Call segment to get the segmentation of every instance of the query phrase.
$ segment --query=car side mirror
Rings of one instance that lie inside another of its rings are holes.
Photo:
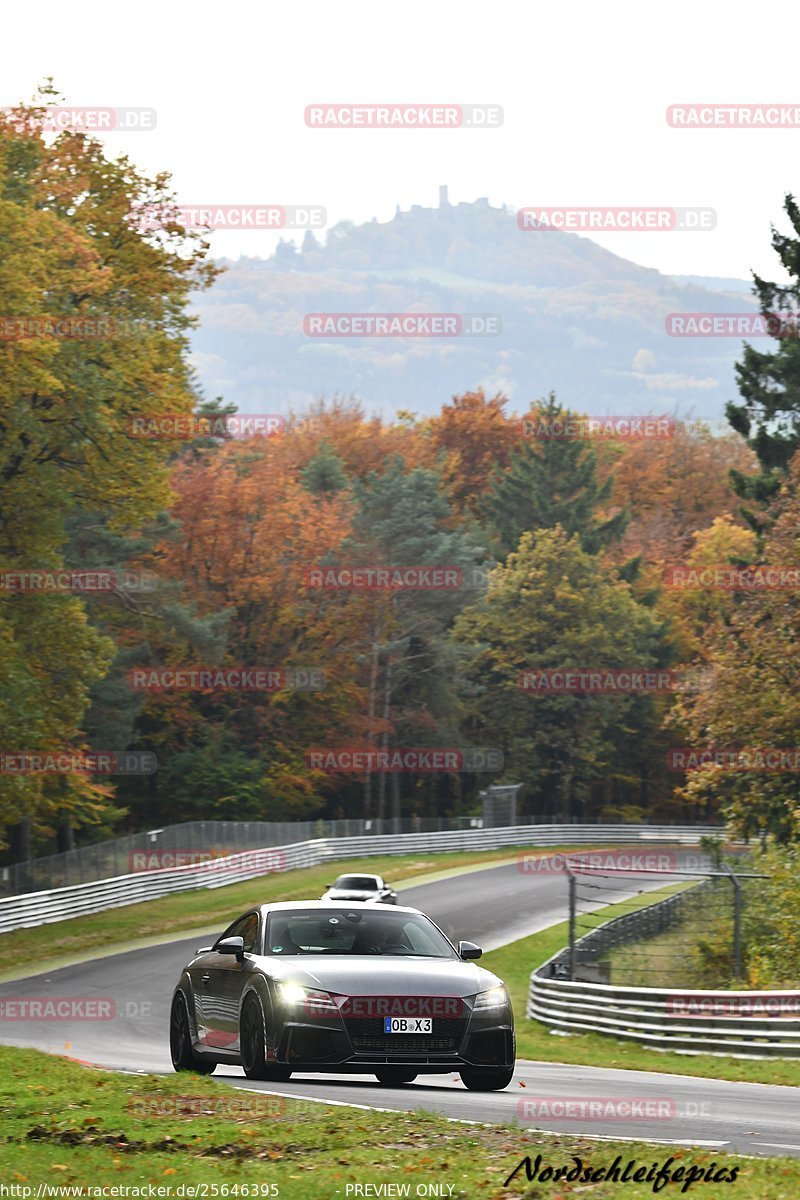
[[[234,936],[222,939],[214,945],[213,950],[219,953],[229,955],[234,955],[239,962],[243,961],[244,957],[244,942],[242,936]]]
[[[336,884],[332,883],[328,883],[330,884],[326,884],[322,885],[324,886],[326,890],[330,890],[334,888]]]
[[[482,949],[477,945],[469,941],[459,941],[457,946],[459,957],[464,960],[472,960],[479,959],[482,955]]]

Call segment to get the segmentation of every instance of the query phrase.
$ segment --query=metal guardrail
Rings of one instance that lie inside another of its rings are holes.
[[[775,1056],[800,1057],[800,991],[709,991],[673,988],[628,987],[558,978],[568,973],[568,948],[563,949],[531,973],[526,1016],[562,1032],[599,1033],[661,1049],[759,1058]],[[618,937],[613,928],[622,918],[615,918],[575,942],[578,959],[581,942],[608,937],[608,945],[613,945]],[[675,895],[639,911],[648,914],[664,907],[670,920],[678,899]],[[649,928],[657,930],[651,919]]]
[[[104,840],[59,853],[0,866],[0,897],[76,885],[144,870],[199,862],[205,857],[221,857],[255,847],[280,847],[308,840],[382,834],[399,834],[488,827],[492,825],[538,823],[536,818],[512,822],[489,822],[480,817],[413,817],[383,820],[354,818],[292,822],[199,820],[179,823]],[[179,862],[169,862],[169,857],[181,858]],[[152,863],[153,858],[165,860]]]
[[[414,817],[378,819],[352,818],[298,822],[236,821],[190,821],[139,832],[94,843],[60,853],[0,866],[0,897],[82,884],[149,869],[147,865],[165,867],[199,862],[203,857],[226,856],[250,848],[279,847],[318,839],[411,834],[500,827],[511,825],[551,826],[552,818],[531,815],[519,819],[491,820],[485,815],[475,817]],[[601,821],[583,821],[576,824],[608,824]],[[173,853],[181,862],[167,861]],[[152,858],[165,860],[153,863]]]
[[[722,827],[586,825],[523,825],[514,827],[405,834],[316,839],[277,847],[262,847],[196,864],[123,875],[62,888],[38,891],[0,899],[0,933],[35,926],[150,900],[183,891],[223,886],[269,874],[353,857],[509,848],[649,842],[696,844],[704,834],[722,834]]]

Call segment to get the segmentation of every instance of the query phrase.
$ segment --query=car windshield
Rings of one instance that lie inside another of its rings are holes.
[[[375,877],[367,876],[358,876],[342,875],[335,880],[334,887],[337,889],[341,889],[365,891],[378,889],[378,882]]]
[[[268,918],[266,942],[267,953],[282,956],[302,954],[324,954],[423,957],[450,959],[457,958],[454,948],[432,922],[424,915],[383,910],[340,911],[334,912],[328,907],[294,912],[273,912]]]

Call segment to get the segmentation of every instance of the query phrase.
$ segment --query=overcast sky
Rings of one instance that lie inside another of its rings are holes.
[[[110,151],[125,151],[146,171],[169,170],[180,203],[324,205],[329,221],[390,219],[397,205],[435,205],[439,183],[449,184],[451,201],[488,198],[511,206],[642,205],[714,208],[718,224],[712,232],[645,232],[596,235],[595,240],[625,257],[666,272],[747,277],[751,268],[775,277],[769,222],[780,222],[783,193],[800,187],[800,129],[682,130],[667,126],[666,107],[679,102],[798,103],[798,7],[781,0],[766,7],[712,0],[682,0],[660,7],[618,0],[554,4],[465,0],[346,1],[337,5],[316,0],[294,5],[264,2],[116,5],[86,0],[78,7],[42,0],[33,8],[11,4],[4,9],[0,69],[5,105],[27,96],[48,73],[73,105],[153,107],[158,111],[155,131],[103,135]],[[317,101],[483,103],[503,106],[504,124],[495,130],[315,130],[304,125],[304,108]],[[213,234],[214,254],[269,254],[274,236],[250,231]]]

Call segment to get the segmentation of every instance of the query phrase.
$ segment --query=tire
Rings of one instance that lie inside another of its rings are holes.
[[[512,1080],[514,1072],[514,1067],[505,1069],[485,1068],[467,1068],[460,1071],[462,1081],[467,1089],[473,1091],[490,1091],[501,1090],[507,1087]]]
[[[170,1017],[170,1048],[173,1067],[176,1072],[191,1071],[203,1075],[208,1075],[214,1072],[217,1064],[197,1055],[192,1046],[191,1031],[186,1000],[182,992],[177,992],[173,998]]]
[[[417,1077],[417,1073],[412,1069],[405,1069],[398,1067],[389,1067],[375,1072],[376,1077],[381,1085],[389,1087],[401,1086],[413,1082]]]
[[[251,1079],[284,1082],[290,1080],[291,1070],[280,1064],[268,1063],[266,1059],[265,1022],[261,1000],[252,992],[246,996],[242,1009],[240,1020],[240,1059],[245,1075]]]

